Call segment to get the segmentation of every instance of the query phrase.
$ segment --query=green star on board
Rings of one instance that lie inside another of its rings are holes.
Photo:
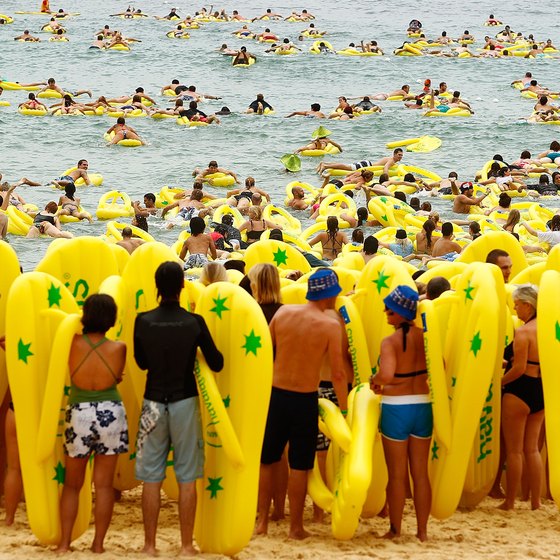
[[[470,285],[472,284],[468,280],[468,284],[466,288],[462,290],[465,292],[465,301],[467,300],[471,300],[472,302],[473,298],[471,293],[475,288],[475,287]]]
[[[475,357],[477,357],[477,354],[479,350],[480,350],[482,345],[482,341],[480,337],[480,331],[475,334],[470,342],[471,344],[470,350],[473,352]]]
[[[451,386],[454,387],[456,386],[456,382],[457,380],[456,376],[452,376],[451,381]]]
[[[557,321],[555,325],[555,336],[557,341],[560,341],[560,323]]]
[[[65,385],[64,388],[64,396],[69,396],[71,387]]]
[[[60,461],[59,461],[56,466],[54,470],[55,470],[55,475],[52,480],[58,481],[56,482],[61,485],[64,483],[65,477],[65,468]]]
[[[26,364],[28,364],[28,359],[29,357],[34,355],[30,350],[31,343],[27,344],[24,343],[22,339],[21,338],[18,342],[18,360],[22,361]]]
[[[209,485],[204,489],[210,491],[210,499],[216,499],[218,496],[218,492],[225,489],[220,485],[223,477],[214,478],[208,477]]]
[[[217,317],[221,319],[222,317],[222,313],[226,311],[227,311],[231,310],[225,306],[225,303],[228,297],[222,298],[221,299],[219,293],[217,297],[218,298],[213,298],[213,303],[214,301],[215,305],[210,311],[216,313]]]
[[[278,248],[276,252],[273,252],[273,260],[274,260],[277,267],[278,267],[283,264],[287,264],[288,255],[286,250],[281,250],[283,249]]]
[[[433,445],[431,450],[432,452],[432,460],[440,459],[439,458],[438,454],[439,448],[439,447],[436,440],[434,440]]]
[[[227,395],[223,400],[223,401],[225,408],[229,408],[231,400],[231,399],[230,395]]]
[[[55,305],[60,308],[60,301],[62,298],[60,291],[60,287],[55,287],[52,283],[48,290],[48,300],[49,308]]]
[[[384,270],[382,269],[378,274],[378,278],[372,281],[377,287],[378,293],[380,293],[382,288],[389,288],[386,281],[390,278],[390,275],[386,275],[384,274]]]
[[[388,222],[388,217],[385,213],[385,215],[381,216],[381,220],[385,222]]]
[[[249,335],[245,335],[245,343],[242,347],[246,352],[246,356],[251,351],[256,357],[257,353],[257,350],[262,347],[261,341],[261,337],[254,334],[254,330],[251,330],[251,333]]]

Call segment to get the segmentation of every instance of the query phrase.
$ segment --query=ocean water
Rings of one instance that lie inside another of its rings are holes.
[[[26,98],[27,92],[5,92],[2,98],[11,101],[12,107],[0,108],[0,170],[9,181],[25,176],[45,183],[84,157],[90,161],[90,171],[104,174],[103,186],[78,189],[84,208],[94,214],[100,195],[109,190],[124,190],[135,200],[166,185],[190,187],[193,168],[216,158],[221,166],[235,170],[242,180],[249,175],[282,206],[287,182],[296,179],[319,185],[320,181],[314,171],[318,158],[303,158],[302,172],[287,176],[278,157],[306,143],[319,123],[327,126],[345,150],[336,161],[375,160],[387,154],[385,142],[427,134],[439,136],[444,142],[440,149],[428,154],[405,154],[405,162],[432,170],[445,177],[450,170],[458,171],[461,179],[468,180],[494,154],[500,152],[508,162],[516,159],[524,148],[536,154],[560,137],[557,127],[529,125],[519,119],[530,115],[533,103],[520,97],[509,84],[529,70],[542,84],[559,89],[559,59],[452,59],[432,57],[395,57],[390,54],[404,39],[409,20],[419,18],[429,38],[435,38],[445,29],[452,38],[467,29],[478,38],[474,48],[482,45],[484,35],[499,31],[482,25],[490,12],[523,34],[534,33],[537,40],[552,39],[554,44],[560,43],[559,23],[550,14],[550,5],[541,0],[529,4],[513,0],[501,12],[493,2],[475,1],[450,5],[445,9],[406,0],[397,3],[361,0],[352,3],[310,0],[302,4],[251,2],[225,2],[219,6],[251,17],[262,14],[269,7],[287,16],[293,7],[316,14],[315,27],[329,32],[325,38],[338,50],[355,41],[376,39],[388,56],[379,57],[314,56],[308,52],[312,39],[299,44],[305,52],[293,57],[262,54],[267,45],[235,38],[230,33],[243,25],[238,23],[209,23],[191,33],[191,40],[170,40],[164,34],[175,27],[172,21],[111,19],[107,14],[125,10],[128,3],[68,0],[55,6],[81,15],[66,22],[70,43],[48,43],[49,34],[40,33],[43,42],[36,44],[13,42],[13,38],[27,28],[36,35],[47,17],[20,14],[12,25],[0,26],[0,75],[7,80],[30,82],[55,77],[59,85],[71,90],[91,88],[95,97],[126,95],[140,85],[163,106],[171,105],[159,93],[160,88],[175,78],[201,92],[223,97],[200,105],[209,114],[226,104],[235,114],[223,118],[221,126],[194,128],[177,126],[174,120],[128,119],[149,145],[135,149],[106,146],[102,135],[115,121],[106,117],[27,118],[16,113],[17,105]],[[291,111],[307,109],[317,101],[328,114],[336,105],[338,95],[359,96],[391,91],[406,83],[419,92],[426,77],[434,84],[445,81],[471,103],[476,114],[471,118],[423,118],[420,112],[404,110],[400,103],[382,102],[383,113],[345,122],[283,117]],[[130,53],[88,51],[95,32],[107,24],[141,40]],[[30,270],[41,258],[50,241],[10,238],[25,270]],[[230,59],[215,51],[224,42],[235,49],[243,45],[258,56],[258,63],[247,69],[231,67]],[[249,24],[258,33],[268,27],[278,35],[297,41],[298,35],[308,24],[272,21]],[[163,2],[143,1],[133,4],[151,15],[165,15],[173,5],[182,15],[193,12],[192,5],[182,0]],[[42,207],[50,200],[59,198],[60,192],[48,187],[23,187],[17,190],[26,200]],[[277,114],[265,117],[241,114],[260,91],[275,108]],[[14,15],[15,10],[37,10],[40,2],[1,0],[0,13]],[[65,225],[77,235],[101,235],[106,231],[104,222]],[[181,230],[166,231],[159,220],[150,224],[150,232],[159,240],[172,244]],[[429,200],[444,215],[450,215],[450,201]],[[226,189],[209,189],[221,197]]]

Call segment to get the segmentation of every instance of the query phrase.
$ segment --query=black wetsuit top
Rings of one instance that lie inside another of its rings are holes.
[[[269,110],[273,110],[273,108],[270,104],[263,100],[261,101],[255,100],[249,105],[249,109],[251,109],[255,112],[259,111],[258,110],[258,104],[261,103],[264,111],[267,107]]]
[[[196,396],[198,391],[193,371],[197,348],[200,347],[209,367],[214,371],[220,371],[223,366],[223,356],[216,347],[203,317],[184,310],[177,301],[163,301],[158,307],[150,311],[139,314],[136,319],[134,333],[134,355],[139,368],[148,370],[144,398],[161,403],[168,403]]]

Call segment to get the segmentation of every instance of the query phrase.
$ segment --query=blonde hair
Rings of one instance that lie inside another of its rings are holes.
[[[536,312],[537,307],[538,293],[538,287],[535,285],[529,283],[527,284],[520,285],[513,291],[513,299],[523,302],[528,303],[533,306]]]
[[[227,271],[224,266],[220,263],[214,262],[209,262],[203,266],[202,271],[200,277],[200,282],[206,286],[213,283],[223,281],[228,281]]]
[[[252,220],[261,220],[262,218],[262,211],[261,207],[257,206],[251,206],[248,211],[248,214]]]
[[[258,263],[249,270],[248,275],[254,299],[260,304],[281,303],[280,286],[280,279],[277,267],[268,263]]]

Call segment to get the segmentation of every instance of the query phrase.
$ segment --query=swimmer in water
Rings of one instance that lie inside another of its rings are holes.
[[[107,130],[106,134],[109,135],[114,131],[114,136],[109,142],[109,144],[116,144],[121,141],[127,139],[140,141],[143,146],[145,143],[138,134],[133,128],[127,125],[124,117],[119,117],[116,124],[111,127]]]

